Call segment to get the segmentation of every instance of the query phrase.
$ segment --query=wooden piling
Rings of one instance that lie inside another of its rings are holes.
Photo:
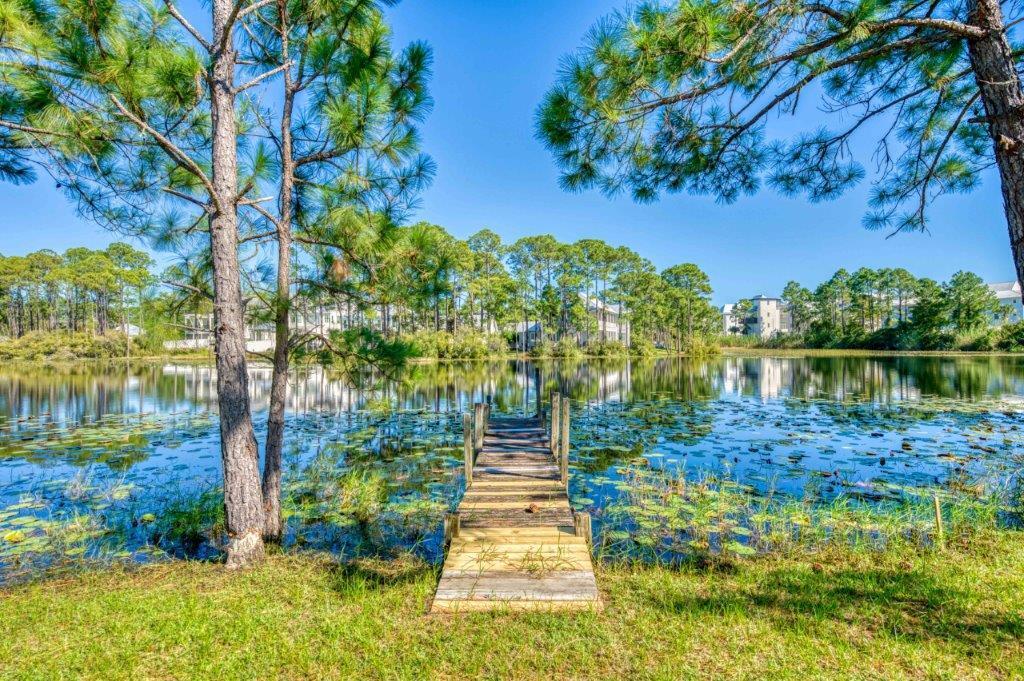
[[[535,369],[536,402],[536,413],[538,418],[543,422],[542,400],[541,389],[541,372],[539,367]]]
[[[556,391],[552,391],[550,400],[551,408],[550,433],[550,449],[553,456],[557,459],[560,451],[559,443],[561,395]]]
[[[559,445],[560,451],[558,457],[561,481],[563,485],[568,485],[568,461],[570,442],[570,401],[568,397],[562,397],[560,408],[560,422]]]
[[[446,548],[450,545],[451,541],[459,536],[459,513],[446,513],[444,520],[444,544]]]
[[[478,452],[483,449],[484,439],[484,430],[485,426],[484,419],[484,405],[480,401],[474,404],[473,418],[474,451]]]
[[[574,514],[574,524],[575,536],[585,538],[588,546],[592,549],[593,545],[592,534],[591,517],[589,513],[583,512],[578,512]]]
[[[468,412],[463,412],[463,419],[464,443],[464,459],[466,486],[468,487],[472,484],[473,474],[474,453],[472,425],[472,415]]]

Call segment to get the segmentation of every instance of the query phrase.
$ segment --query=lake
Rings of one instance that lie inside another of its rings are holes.
[[[596,543],[613,554],[662,556],[732,546],[738,553],[776,537],[820,525],[817,508],[859,513],[858,536],[878,537],[883,515],[902,517],[901,533],[929,522],[923,510],[936,494],[952,509],[982,507],[1003,522],[1013,522],[1024,452],[1024,358],[1008,356],[793,357],[725,356],[705,360],[665,359],[542,363],[520,361],[414,365],[397,380],[353,382],[315,367],[295,370],[290,388],[285,453],[285,502],[288,545],[351,555],[412,551],[435,562],[440,556],[441,519],[461,495],[461,411],[490,395],[496,413],[532,413],[536,406],[538,369],[542,397],[557,389],[573,399],[570,492],[575,506],[595,516]],[[218,517],[219,447],[215,415],[215,378],[210,366],[183,363],[0,368],[0,576],[23,575],[56,561],[94,559],[144,561],[176,556],[213,557],[218,552],[209,527]],[[270,384],[270,367],[251,368],[251,394],[261,446]]]

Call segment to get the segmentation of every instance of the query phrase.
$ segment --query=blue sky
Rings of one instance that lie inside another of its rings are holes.
[[[631,247],[661,268],[683,262],[696,262],[710,274],[716,303],[762,293],[777,294],[791,278],[813,287],[839,267],[905,267],[917,275],[944,279],[960,268],[974,271],[990,282],[1015,278],[995,174],[986,176],[982,187],[972,194],[943,199],[932,208],[931,234],[899,235],[890,239],[860,227],[868,193],[866,183],[833,202],[812,205],[799,198],[783,198],[768,190],[730,205],[719,205],[709,198],[671,195],[652,205],[635,205],[626,197],[610,200],[597,193],[567,194],[557,187],[558,172],[549,154],[533,136],[533,117],[539,100],[553,81],[560,57],[576,48],[595,21],[624,4],[610,1],[550,0],[406,0],[388,12],[399,45],[415,39],[426,40],[434,50],[434,74],[431,87],[436,106],[422,129],[424,148],[437,162],[437,176],[414,218],[435,222],[462,238],[486,226],[510,241],[528,234],[549,233],[566,242],[588,236]],[[0,252],[10,254],[45,248],[60,250],[76,245],[103,246],[115,237],[78,216],[48,179],[27,187],[0,186],[0,201],[5,208]],[[787,130],[821,125],[820,115],[807,98],[795,119],[779,123]],[[869,163],[870,139],[865,138],[861,158]]]

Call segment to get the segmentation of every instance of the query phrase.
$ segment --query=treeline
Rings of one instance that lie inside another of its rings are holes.
[[[769,344],[821,348],[854,348],[896,350],[989,350],[994,349],[1013,350],[1024,349],[1024,331],[1019,324],[992,325],[1006,321],[1007,308],[1002,307],[992,291],[978,275],[968,272],[958,272],[945,282],[916,277],[904,269],[875,269],[861,268],[851,273],[841,268],[829,279],[811,290],[794,281],[787,283],[782,295],[792,317],[793,334],[771,340]]]
[[[438,225],[420,223],[403,229],[393,255],[409,273],[393,267],[394,276],[383,278],[376,287],[381,329],[386,333],[448,332],[458,336],[475,332],[485,334],[536,325],[541,342],[579,341],[608,337],[613,315],[631,324],[631,343],[681,348],[692,338],[715,335],[720,318],[710,302],[712,290],[708,277],[696,264],[678,264],[659,273],[652,263],[627,247],[615,247],[594,238],[563,244],[550,235],[528,236],[506,244],[497,233],[484,228],[462,241]]]
[[[4,333],[10,338],[20,338],[28,333],[64,331],[104,335],[109,330],[124,330],[129,323],[142,327],[142,308],[146,291],[154,280],[150,270],[153,263],[149,255],[124,243],[114,243],[101,251],[81,247],[68,249],[62,255],[50,250],[40,250],[26,255],[0,256],[0,319]]]

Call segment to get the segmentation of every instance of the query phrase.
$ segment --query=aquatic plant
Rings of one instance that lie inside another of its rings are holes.
[[[719,556],[734,558],[768,552],[814,551],[832,543],[859,549],[879,549],[902,543],[920,547],[936,547],[941,533],[946,541],[963,541],[976,532],[997,528],[1002,513],[1018,511],[1004,490],[991,489],[980,495],[941,493],[933,489],[902,489],[898,500],[870,504],[851,496],[823,499],[811,493],[801,499],[782,494],[760,494],[751,487],[727,476],[707,475],[696,480],[688,479],[683,471],[654,470],[638,465],[621,468],[615,486],[619,495],[605,504],[593,503],[589,509],[599,523],[596,542],[603,558],[664,561]],[[940,493],[941,527],[935,513],[935,500]]]
[[[189,556],[197,556],[204,545],[215,551],[220,544],[225,527],[223,496],[222,488],[209,488],[195,495],[183,495],[167,504],[157,513],[153,513],[145,518],[151,522],[149,533],[150,539],[154,544],[169,547],[172,551],[180,550]]]

